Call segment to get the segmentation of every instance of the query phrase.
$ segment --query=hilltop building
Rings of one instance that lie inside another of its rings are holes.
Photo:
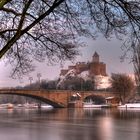
[[[99,75],[103,76],[107,76],[106,69],[106,64],[104,62],[100,62],[100,57],[98,53],[96,51],[92,57],[92,61],[90,62],[85,63],[87,62],[79,62],[75,64],[77,65],[74,65],[68,66],[68,69],[62,69],[60,73],[60,76],[63,76],[67,74],[67,72],[73,69],[75,70],[76,74],[79,74],[85,71],[88,71],[89,76],[91,77]]]

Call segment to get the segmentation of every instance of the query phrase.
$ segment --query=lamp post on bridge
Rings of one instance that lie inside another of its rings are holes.
[[[33,79],[33,77],[29,77],[30,85],[31,86]]]
[[[39,84],[39,90],[40,90],[41,78],[41,73],[37,73],[37,76]]]

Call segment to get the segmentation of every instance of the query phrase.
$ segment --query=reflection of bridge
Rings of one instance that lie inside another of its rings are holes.
[[[32,90],[16,89],[0,89],[0,94],[16,95],[25,96],[31,97],[42,101],[55,107],[68,107],[68,105],[70,98],[73,94],[78,93],[74,91],[64,90],[65,91],[59,90]],[[81,100],[84,100],[84,98],[90,95],[98,95],[104,97],[114,96],[114,94],[110,92],[97,91],[93,91],[89,92],[91,91],[84,92],[86,91],[82,92],[84,91],[80,92],[79,90],[79,92],[81,96]]]

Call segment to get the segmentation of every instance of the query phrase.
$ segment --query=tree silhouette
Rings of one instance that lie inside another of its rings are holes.
[[[77,38],[80,36],[89,36],[95,38],[100,32],[107,38],[115,34],[117,38],[121,39],[124,37],[126,40],[124,46],[129,47],[126,49],[132,49],[132,42],[137,46],[139,42],[140,18],[140,4],[139,0],[129,0],[87,0],[38,0],[0,0],[0,58],[5,57],[8,62],[12,64],[13,68],[13,75],[18,76],[25,74],[34,69],[32,62],[34,59],[41,62],[46,60],[51,63],[56,62],[68,59],[73,59],[78,54],[77,47],[81,45]],[[138,48],[133,46],[133,50]]]
[[[134,83],[130,77],[128,75],[124,74],[112,74],[111,79],[112,88],[120,98],[120,101],[121,99],[122,103],[125,103],[126,99],[132,94],[132,91],[134,95],[135,94],[134,91]]]

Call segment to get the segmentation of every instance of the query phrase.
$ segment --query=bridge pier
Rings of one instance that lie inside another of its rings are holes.
[[[68,108],[82,108],[83,106],[83,101],[81,100],[76,100],[78,101],[70,102],[68,104]]]

